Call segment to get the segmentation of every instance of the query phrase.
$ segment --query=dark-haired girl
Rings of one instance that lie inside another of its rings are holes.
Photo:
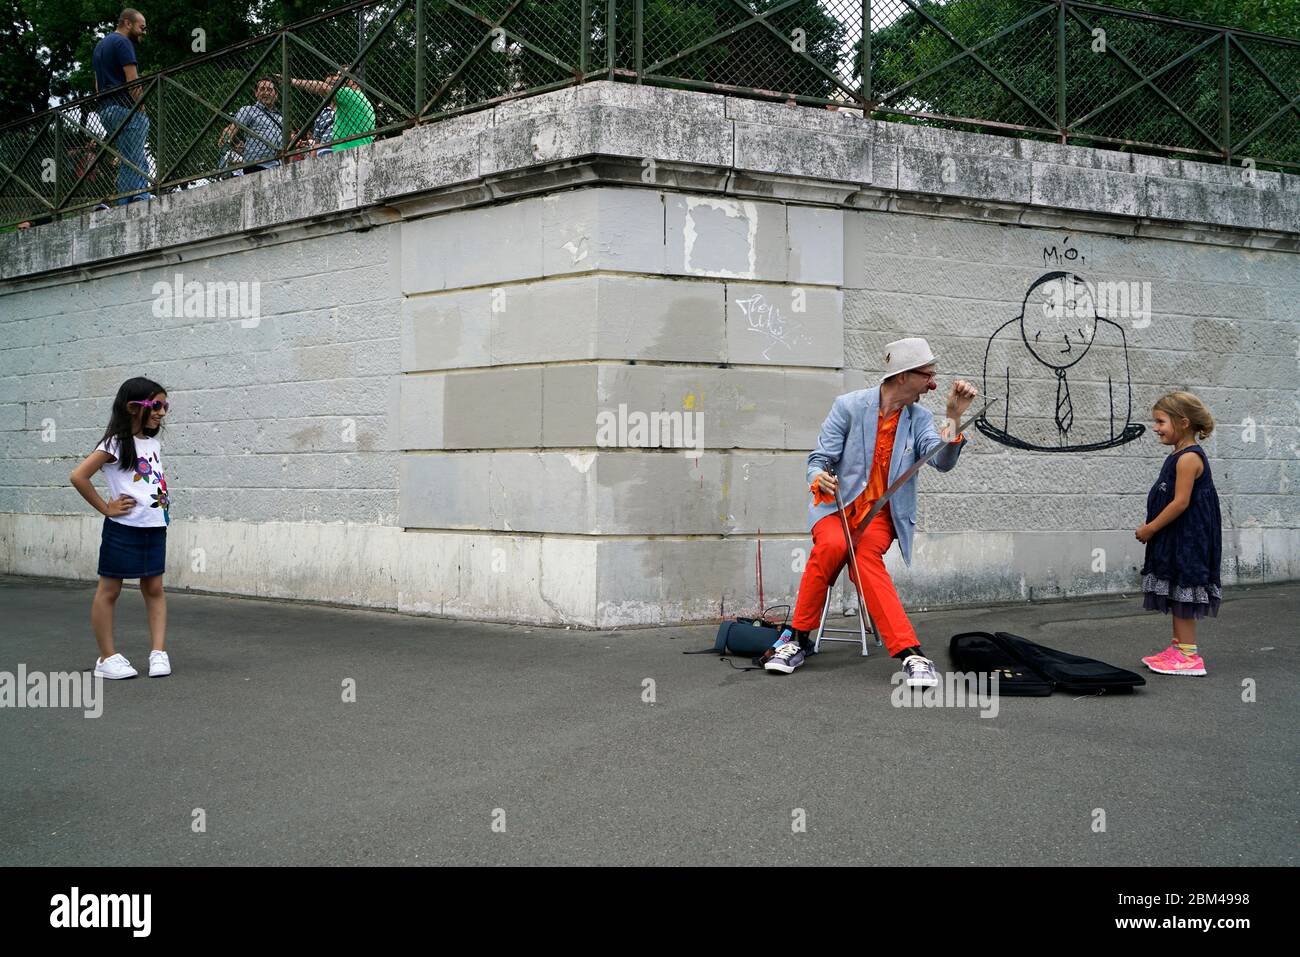
[[[141,376],[124,381],[116,394],[108,426],[100,443],[70,475],[71,484],[104,517],[98,571],[99,583],[92,605],[91,621],[99,651],[94,674],[110,679],[131,678],[138,674],[125,657],[115,651],[113,636],[113,613],[124,579],[138,578],[145,602],[151,641],[149,676],[165,676],[172,672],[165,646],[166,608],[163,587],[169,500],[158,435],[169,407],[165,390],[157,383]],[[111,498],[104,502],[91,482],[92,475],[102,470],[107,481]]]

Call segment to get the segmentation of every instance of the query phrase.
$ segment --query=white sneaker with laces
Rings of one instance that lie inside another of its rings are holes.
[[[773,656],[764,662],[764,670],[771,672],[789,674],[802,665],[807,657],[800,641],[796,640],[787,640],[776,646]]]
[[[934,687],[938,685],[938,680],[933,663],[930,659],[917,655],[911,655],[903,660],[903,668],[907,675],[906,683],[908,687]]]
[[[138,673],[123,655],[117,653],[106,659],[97,659],[94,674],[107,679],[123,679],[135,677]]]
[[[154,677],[166,676],[171,674],[171,668],[168,654],[164,651],[151,651],[149,658],[149,676]]]

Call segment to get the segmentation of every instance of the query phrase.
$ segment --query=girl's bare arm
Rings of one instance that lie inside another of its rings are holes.
[[[106,464],[116,461],[114,457],[103,451],[97,450],[86,457],[70,474],[70,482],[90,505],[103,515],[117,517],[127,514],[135,507],[135,501],[128,495],[109,502],[103,500],[91,482],[91,476]]]
[[[1175,493],[1172,501],[1147,525],[1150,532],[1154,534],[1177,519],[1189,506],[1192,489],[1195,481],[1204,470],[1199,455],[1185,455],[1177,462]]]

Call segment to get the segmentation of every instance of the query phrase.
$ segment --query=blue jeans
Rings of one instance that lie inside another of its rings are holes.
[[[123,157],[118,159],[117,192],[122,193],[141,193],[148,188],[148,181],[142,170],[148,169],[145,153],[145,144],[149,126],[148,116],[137,110],[112,144]],[[104,104],[98,111],[108,137],[112,137],[126,119],[130,107],[117,104]],[[135,199],[145,199],[141,196],[124,196],[118,200],[118,204],[125,204]]]

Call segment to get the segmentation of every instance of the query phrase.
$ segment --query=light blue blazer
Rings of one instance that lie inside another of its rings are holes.
[[[866,491],[874,454],[880,399],[879,386],[839,395],[821,428],[816,448],[808,457],[807,479],[810,485],[816,473],[835,465],[839,480],[841,495],[846,507]],[[948,471],[956,465],[964,439],[959,443],[945,443],[935,427],[933,413],[915,403],[901,409],[888,476],[890,485],[919,458],[924,456],[938,444],[948,445],[929,463],[941,471]],[[915,475],[889,501],[895,531],[905,563],[910,565],[917,510],[916,479]],[[822,517],[836,512],[834,503],[812,504],[810,492],[809,529]]]

